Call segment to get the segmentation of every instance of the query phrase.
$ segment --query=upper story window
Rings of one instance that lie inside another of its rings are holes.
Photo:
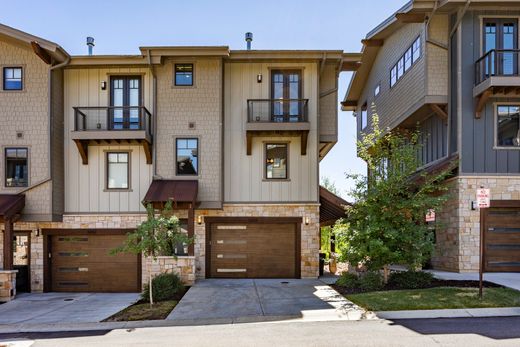
[[[198,138],[178,138],[176,141],[176,175],[198,175],[199,170],[198,163]]]
[[[193,82],[194,66],[193,64],[175,64],[174,69],[175,67],[175,74],[174,78],[175,86],[193,86]]]
[[[267,143],[265,146],[265,155],[266,159],[265,174],[266,179],[288,179],[288,143],[279,144],[271,143]]]
[[[304,120],[304,105],[299,101],[302,97],[302,70],[272,70],[271,75],[271,86],[272,112],[271,118],[273,122],[300,122]]]
[[[5,187],[28,187],[28,148],[5,148]]]
[[[520,105],[497,105],[497,127],[496,144],[500,147],[520,147]]]
[[[380,91],[381,83],[378,83],[374,89],[374,97],[377,97],[379,95]]]
[[[129,178],[130,174],[129,167],[129,152],[107,152],[107,189],[129,189]]]
[[[360,123],[361,121],[361,130],[363,130],[367,127],[368,123],[368,116],[367,107],[367,103],[365,102],[361,108]]]
[[[398,80],[402,78],[407,71],[418,61],[421,56],[421,37],[418,37],[399,59],[394,66],[390,69],[390,86],[392,87],[396,84]]]
[[[23,90],[23,80],[22,67],[3,67],[3,90]]]

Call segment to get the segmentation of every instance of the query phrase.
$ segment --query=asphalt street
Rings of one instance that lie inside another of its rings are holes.
[[[414,320],[382,321],[280,322],[197,326],[146,328],[123,330],[53,333],[27,333],[0,335],[0,345],[25,346],[141,346],[316,346],[474,346],[520,346],[520,317],[503,317],[497,318],[429,319]]]

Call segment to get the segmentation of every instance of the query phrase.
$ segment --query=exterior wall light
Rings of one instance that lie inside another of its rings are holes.
[[[310,219],[307,215],[304,219],[305,225],[309,225],[310,223]]]
[[[261,73],[260,73],[258,74],[257,75],[257,83],[262,83],[262,79],[263,77]]]
[[[101,81],[101,88],[102,90],[106,90],[107,86],[107,82],[105,81]]]
[[[200,214],[197,218],[197,224],[200,225],[202,224],[202,217]]]

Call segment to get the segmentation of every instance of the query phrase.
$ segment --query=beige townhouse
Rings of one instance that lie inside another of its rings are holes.
[[[519,149],[520,119],[519,45],[518,29],[520,14],[520,1],[500,1],[414,0],[408,2],[365,36],[358,70],[354,74],[342,104],[344,110],[353,111],[357,119],[358,137],[371,130],[372,115],[378,113],[381,127],[391,129],[414,129],[418,124],[423,136],[423,148],[419,155],[424,165],[422,169],[432,172],[455,164],[452,177],[448,181],[451,199],[441,211],[437,211],[437,223],[432,223],[432,231],[435,235],[436,251],[430,263],[434,268],[460,272],[476,272],[480,267],[487,272],[520,272],[520,183],[520,153]],[[491,207],[478,209],[477,190],[481,188],[490,189]]]
[[[231,278],[316,278],[318,274],[319,226],[343,215],[338,200],[319,192],[319,162],[337,142],[337,88],[339,72],[353,68],[360,55],[335,51],[231,50],[225,46],[203,47],[141,47],[137,55],[73,56],[59,67],[61,87],[56,103],[62,107],[62,129],[56,140],[62,142],[61,153],[56,153],[62,169],[61,212],[56,220],[31,220],[25,217],[30,193],[25,193],[26,207],[17,211],[21,217],[14,224],[14,231],[27,230],[30,258],[39,265],[30,267],[30,289],[36,291],[139,291],[149,272],[176,271],[187,284],[198,278],[218,277]],[[158,208],[170,200],[186,234],[195,238],[192,245],[177,245],[174,251],[178,258],[160,257],[155,261],[132,255],[109,255],[110,250],[123,242],[125,235],[146,218],[145,207],[148,203]],[[25,52],[32,59],[39,59],[28,47]],[[29,156],[29,172],[33,165]]]

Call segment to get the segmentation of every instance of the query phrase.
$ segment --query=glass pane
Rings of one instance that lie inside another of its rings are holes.
[[[108,161],[111,163],[117,163],[118,161],[118,154],[116,153],[108,153]]]
[[[406,72],[411,66],[412,64],[412,48],[410,48],[405,52],[404,59],[404,68]]]
[[[177,175],[198,175],[198,139],[177,139]]]
[[[16,68],[12,69],[13,71],[13,76],[11,76],[15,79],[21,79],[22,77],[22,69],[20,68]]]
[[[128,188],[128,163],[109,163],[108,174],[108,188],[113,189],[124,189]]]
[[[193,85],[193,65],[191,64],[176,64],[175,67],[175,85],[184,86],[189,86]]]
[[[17,157],[18,149],[6,149],[5,170],[6,174],[5,179],[5,185],[8,187],[24,187],[28,186],[28,171],[27,158],[26,150],[19,150],[22,154],[22,158]]]
[[[514,49],[514,29],[515,25],[512,23],[507,23],[503,25],[503,45],[502,49]],[[504,52],[502,58],[502,74],[507,75],[512,75],[514,72],[514,56],[512,52]]]
[[[421,40],[419,36],[414,42],[412,46],[412,64],[414,63],[420,58],[421,54]]]
[[[10,148],[6,149],[6,158],[16,158],[17,156],[17,149],[8,149]]]
[[[197,141],[198,143],[197,139],[190,139],[186,140],[187,144],[187,148],[195,148],[196,150],[197,146]]]
[[[118,162],[121,163],[128,163],[128,153],[119,153],[118,156]]]
[[[266,144],[266,178],[271,179],[283,179],[287,178],[287,144]]]
[[[497,141],[499,146],[513,146],[518,147],[520,144],[519,122],[520,118],[519,113],[519,108],[516,106],[498,106],[498,114],[497,137]]]
[[[401,78],[404,73],[404,58],[402,58],[398,61],[397,66],[397,77],[398,79]]]
[[[18,149],[16,151],[18,159],[19,158],[27,158],[27,149]]]

